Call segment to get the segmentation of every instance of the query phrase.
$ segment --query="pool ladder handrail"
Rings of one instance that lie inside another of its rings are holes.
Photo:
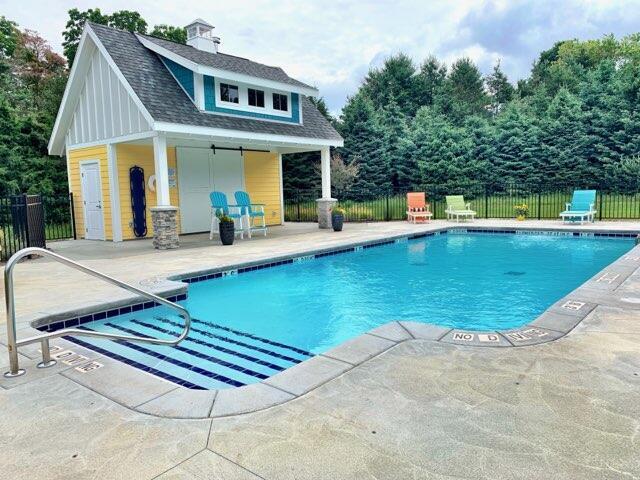
[[[5,297],[7,320],[7,342],[10,364],[10,370],[4,373],[5,377],[15,377],[25,374],[25,369],[19,369],[18,348],[32,343],[41,342],[42,362],[38,363],[37,368],[47,368],[56,364],[56,360],[51,359],[49,344],[50,339],[68,335],[87,336],[115,340],[121,340],[161,345],[173,346],[184,340],[190,331],[191,317],[188,311],[183,307],[166,299],[119,280],[45,249],[34,247],[29,247],[16,252],[5,264],[4,274]],[[15,301],[14,294],[13,271],[16,264],[23,258],[32,255],[48,257],[58,262],[136,294],[147,298],[177,311],[184,320],[184,328],[180,335],[174,339],[163,339],[115,334],[74,328],[67,328],[18,340],[16,334]]]

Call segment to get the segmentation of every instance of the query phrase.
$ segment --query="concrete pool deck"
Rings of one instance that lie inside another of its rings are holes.
[[[295,400],[254,413],[211,419],[176,420],[141,414],[121,406],[118,401],[136,396],[145,403],[160,402],[172,392],[146,388],[136,375],[127,374],[128,384],[112,364],[113,401],[80,384],[84,374],[72,373],[73,367],[60,365],[49,370],[33,370],[38,348],[26,349],[22,362],[30,371],[16,383],[0,388],[0,437],[7,451],[0,463],[1,474],[18,478],[155,478],[213,478],[632,478],[640,476],[640,275],[635,265],[628,263],[624,277],[607,277],[595,288],[602,289],[583,321],[561,340],[523,348],[479,348],[418,338],[375,340],[375,355],[347,349],[333,361],[350,363],[336,378],[312,388]],[[190,247],[170,252],[152,252],[135,242],[117,245],[88,242],[53,244],[54,250],[124,279],[132,281],[296,253],[426,230],[425,226],[389,223],[348,225],[344,233],[320,232],[315,225],[289,225],[266,239],[257,238],[230,248],[209,245],[194,237]],[[86,286],[91,302],[114,298],[111,290],[92,280],[87,281],[50,262],[38,260],[18,266],[17,306],[23,317],[88,304],[77,296],[77,285]],[[558,228],[559,222],[481,221],[467,225],[477,227]],[[604,222],[567,229],[634,231],[640,228],[638,223]],[[186,406],[194,411],[212,403],[210,391]],[[166,403],[184,406],[184,399],[177,397]],[[0,356],[0,367],[6,370],[6,352]],[[441,228],[451,223],[435,222],[429,228]],[[630,254],[624,262],[637,262],[640,258]],[[570,325],[572,312],[563,314]]]

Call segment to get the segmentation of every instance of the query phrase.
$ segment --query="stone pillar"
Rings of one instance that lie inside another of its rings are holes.
[[[322,198],[316,200],[317,204],[318,216],[318,220],[319,228],[324,229],[331,228],[331,210],[333,206],[337,203],[337,200],[332,198]]]
[[[331,228],[331,209],[336,204],[337,200],[331,197],[331,182],[330,159],[330,147],[323,147],[321,151],[321,166],[322,188],[322,198],[317,199],[317,207],[319,228],[324,229]]]
[[[153,248],[162,250],[178,248],[179,244],[177,220],[177,214],[178,208],[171,206],[150,207],[151,212],[153,229]]]

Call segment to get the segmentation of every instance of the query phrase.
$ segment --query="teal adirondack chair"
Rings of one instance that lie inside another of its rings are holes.
[[[446,196],[446,208],[445,212],[448,220],[453,220],[460,221],[460,217],[464,220],[468,218],[473,220],[476,215],[475,211],[471,210],[471,203],[465,203],[463,195],[454,195],[452,196]]]
[[[262,231],[265,237],[267,233],[266,221],[265,220],[264,204],[260,204],[252,203],[249,194],[244,191],[236,191],[234,195],[237,204],[240,209],[240,214],[247,219],[247,232],[250,239],[251,237],[251,231]],[[261,219],[261,225],[254,226],[254,219]]]
[[[586,221],[594,222],[597,211],[595,210],[596,196],[596,190],[575,190],[571,202],[566,204],[565,210],[559,214],[563,221],[564,222],[574,222],[578,221],[582,224]]]
[[[239,209],[237,205],[229,205],[228,203],[226,194],[218,191],[214,191],[210,192],[211,210],[210,240],[213,239],[214,232],[217,232],[218,221],[217,214],[221,213],[225,214],[233,219],[235,224],[237,219],[240,228],[236,228],[236,234],[239,234],[242,240],[244,237],[244,232],[241,213],[236,212],[232,212],[231,208]]]

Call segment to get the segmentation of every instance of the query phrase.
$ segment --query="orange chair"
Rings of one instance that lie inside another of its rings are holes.
[[[430,211],[429,205],[426,201],[424,192],[411,192],[407,194],[407,221],[411,223],[427,222],[431,219],[432,215]]]

